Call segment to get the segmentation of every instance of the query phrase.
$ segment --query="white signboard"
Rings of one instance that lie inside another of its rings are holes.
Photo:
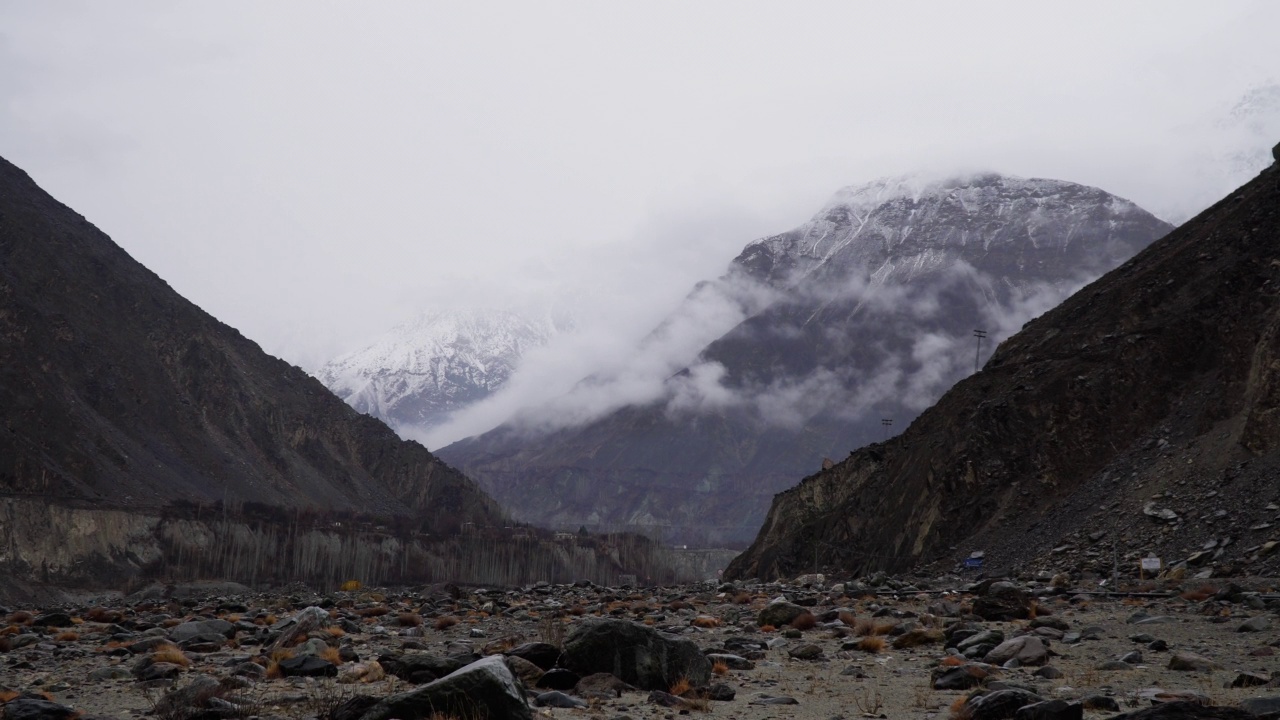
[[[1162,565],[1161,559],[1156,557],[1146,557],[1141,559],[1140,563],[1142,571],[1158,571],[1161,569]]]

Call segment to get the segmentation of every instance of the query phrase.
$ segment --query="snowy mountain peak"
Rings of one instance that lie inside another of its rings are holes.
[[[997,250],[1016,253],[1023,246],[1038,247],[1043,241],[1065,246],[1078,236],[1071,227],[1093,226],[1102,218],[1121,226],[1145,215],[1135,204],[1095,188],[1063,181],[981,173],[935,180],[914,176],[885,178],[839,190],[820,212],[797,229],[750,243],[734,263],[752,275],[775,286],[789,286],[810,276],[821,267],[828,272],[838,268],[843,276],[860,267],[870,274],[887,265],[911,266],[916,273],[951,265],[955,260]]]
[[[550,316],[533,319],[509,311],[486,308],[432,310],[396,327],[366,348],[335,358],[320,369],[316,377],[334,392],[359,411],[378,417],[396,429],[408,425],[427,428],[444,421],[450,413],[489,395],[506,382],[526,352],[546,344],[560,330]]]

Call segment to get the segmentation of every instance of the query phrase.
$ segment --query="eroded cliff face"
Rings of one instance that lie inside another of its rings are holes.
[[[211,508],[189,508],[182,514],[155,515],[124,511],[56,506],[35,499],[0,499],[0,575],[22,581],[91,590],[125,590],[150,583],[228,578],[254,587],[300,581],[322,588],[335,588],[346,580],[356,579],[367,585],[399,585],[449,581],[490,585],[518,585],[537,581],[570,582],[584,579],[615,586],[624,575],[654,583],[700,580],[718,570],[723,559],[687,555],[637,537],[587,538],[554,538],[550,534],[509,528],[476,528],[458,536],[434,536],[409,529],[327,520],[301,515],[276,518],[235,518]]]
[[[725,572],[730,577],[776,577],[811,567],[815,559],[855,571],[904,569],[976,541],[1024,545],[1028,552],[1052,544],[1073,513],[1082,517],[1113,506],[1148,483],[1146,494],[1176,472],[1182,483],[1210,477],[1215,485],[1248,475],[1245,491],[1274,484],[1280,429],[1280,345],[1280,173],[1273,168],[1003,342],[982,372],[959,383],[897,438],[861,449],[839,463],[775,497],[766,522],[750,548]],[[1173,440],[1188,453],[1181,470],[1165,462],[1135,462],[1159,437]],[[1138,511],[1132,523],[1146,522]]]

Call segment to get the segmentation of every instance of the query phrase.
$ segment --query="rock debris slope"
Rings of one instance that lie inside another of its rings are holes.
[[[1003,342],[981,372],[959,383],[897,438],[869,446],[775,497],[766,522],[751,546],[726,572],[735,577],[773,577],[824,562],[850,569],[897,569],[986,547],[989,562],[1016,563],[1050,552],[1061,541],[1114,543],[1099,567],[1149,551],[1190,554],[1193,545],[1208,550],[1198,560],[1219,559],[1226,543],[1245,561],[1266,554],[1274,519],[1280,440],[1280,173],[1274,167]]]
[[[188,302],[79,215],[47,195],[21,170],[0,158],[0,492],[10,496],[35,496],[55,503],[88,504],[101,508],[152,509],[175,501],[253,503],[269,506],[416,516],[423,527],[466,521],[501,523],[503,517],[495,503],[467,479],[416,444],[402,442],[381,422],[358,414],[301,370],[264,353],[257,345]]]
[[[1170,226],[1130,202],[1094,188],[1062,181],[981,174],[935,182],[896,178],[842,190],[805,226],[749,244],[718,283],[726,289],[718,297],[742,297],[744,320],[704,348],[664,384],[662,396],[649,403],[627,406],[587,422],[543,432],[517,420],[439,451],[528,521],[572,527],[649,526],[673,541],[710,545],[748,542],[762,523],[771,496],[832,459],[885,435],[881,419],[893,419],[896,432],[958,380],[974,371],[974,328],[989,330],[991,344],[1170,230]]]

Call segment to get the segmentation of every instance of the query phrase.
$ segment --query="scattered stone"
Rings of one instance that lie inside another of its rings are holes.
[[[1266,616],[1256,616],[1244,622],[1237,628],[1237,632],[1243,633],[1248,632],[1262,632],[1270,629],[1270,619]]]
[[[18,697],[2,705],[4,720],[68,720],[78,715],[72,708],[58,703],[39,698],[29,697]]]
[[[447,676],[409,691],[384,698],[361,715],[361,720],[390,720],[394,718],[425,718],[436,714],[460,717],[485,717],[515,720],[532,720],[533,715],[517,680],[499,656],[490,656],[477,661]]]
[[[581,676],[577,673],[563,668],[554,668],[542,674],[534,687],[545,689],[564,691],[569,691],[576,687],[581,680]]]
[[[811,661],[823,659],[824,655],[823,650],[819,645],[813,644],[807,644],[792,649],[788,651],[788,655],[793,658],[799,660]]]
[[[1003,720],[1014,717],[1019,709],[1029,705],[1044,702],[1045,698],[1033,693],[1019,689],[1004,689],[970,697],[962,707],[961,713],[967,713],[966,717],[970,720]]]
[[[1017,710],[1014,716],[1014,720],[1083,720],[1083,705],[1078,702],[1069,702],[1059,699],[1055,699],[1023,706]]]
[[[1258,673],[1242,672],[1231,682],[1231,687],[1236,688],[1240,688],[1264,686],[1270,683],[1272,678],[1268,675]]]
[[[536,706],[543,707],[566,708],[585,708],[589,707],[589,703],[584,700],[572,697],[560,691],[549,691],[537,695],[534,701]]]
[[[755,664],[751,661],[738,655],[722,653],[712,653],[707,655],[708,660],[713,664],[722,663],[731,670],[747,671],[755,668]]]
[[[1173,654],[1168,665],[1168,669],[1179,671],[1210,671],[1218,667],[1210,660],[1197,654],[1185,651],[1181,651]]]
[[[664,636],[653,629],[624,620],[590,619],[578,623],[566,639],[562,661],[566,667],[580,673],[612,672],[625,682],[647,690],[669,688],[683,677],[696,686],[706,685],[711,675],[711,663],[692,641]]]
[[[1033,666],[1044,665],[1050,657],[1050,650],[1039,637],[1032,635],[1024,635],[1004,642],[993,649],[983,658],[984,662],[992,664],[1003,664],[1011,660],[1017,660],[1019,665],[1029,665]]]
[[[1103,695],[1090,695],[1082,698],[1081,703],[1084,708],[1090,710],[1117,712],[1121,709],[1117,701],[1113,698]]]
[[[798,617],[808,612],[805,607],[785,601],[773,601],[759,612],[757,624],[762,627],[769,626],[780,628],[788,625]]]
[[[315,655],[302,655],[294,657],[283,659],[278,662],[279,670],[284,677],[337,677],[339,668],[331,662]]]
[[[574,688],[572,692],[579,697],[588,698],[611,699],[621,697],[624,692],[632,692],[638,690],[634,686],[627,684],[610,673],[596,673],[582,678]]]

